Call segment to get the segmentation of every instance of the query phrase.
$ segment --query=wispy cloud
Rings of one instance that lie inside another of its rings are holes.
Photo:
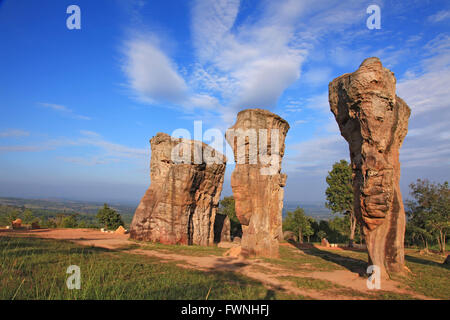
[[[440,22],[446,20],[450,18],[450,10],[442,10],[438,12],[437,13],[430,16],[429,16],[427,20],[434,23]]]
[[[158,46],[160,39],[154,34],[148,34],[144,35],[140,34],[126,41],[123,49],[125,57],[125,61],[123,68],[128,80],[128,85],[137,99],[150,104],[167,103],[180,107],[186,110],[191,110],[196,108],[203,109],[211,109],[219,104],[216,98],[206,94],[192,92],[186,83],[177,66]]]
[[[13,137],[11,138],[24,137],[29,136],[29,132],[23,130],[17,129],[7,129],[9,130],[1,131],[0,134],[0,138]]]
[[[101,164],[120,161],[121,160],[144,159],[149,155],[149,150],[141,148],[136,148],[130,147],[120,144],[114,143],[105,139],[99,134],[97,132],[82,130],[79,137],[73,138],[69,138],[63,137],[26,145],[8,145],[0,146],[0,153],[19,152],[39,152],[58,149],[59,148],[78,147],[97,147],[97,155],[94,156],[88,155],[69,157],[58,157],[67,162],[77,163],[86,165]]]
[[[75,144],[71,140],[64,138],[59,138],[57,139],[51,139],[46,141],[25,145],[6,145],[0,146],[0,153],[21,152],[39,152],[57,149],[57,148],[71,145]]]
[[[155,39],[148,36],[146,38],[140,37],[127,41],[125,51],[127,61],[123,68],[128,78],[130,87],[140,94],[142,98],[151,101],[165,101],[178,103],[183,101],[187,93],[187,87],[185,81],[178,73],[176,65],[158,48]]]
[[[239,1],[220,1],[216,2],[196,1],[192,11],[192,29],[195,49],[198,61],[190,82],[194,87],[203,89],[219,96],[224,107],[225,119],[229,121],[232,115],[237,110],[248,107],[274,108],[284,90],[299,78],[301,65],[307,52],[289,45],[295,36],[292,22],[287,23],[291,16],[295,16],[300,10],[293,7],[288,10],[284,10],[284,2],[278,7],[266,8],[261,17],[255,23],[241,23],[238,27],[234,27],[239,8]]]
[[[327,136],[323,136],[292,145],[289,149],[291,156],[287,155],[285,160],[283,160],[286,172],[294,172],[307,173],[311,175],[324,175],[331,167],[333,163],[341,159],[348,159],[348,149],[347,142],[338,134]]]
[[[89,131],[81,131],[81,137],[72,141],[74,144],[83,146],[88,145],[94,146],[100,148],[103,153],[102,154],[106,156],[112,156],[122,158],[143,158],[149,152],[145,149],[128,147],[124,145],[111,142],[106,140],[99,134],[95,132]]]
[[[238,110],[251,107],[274,109],[286,89],[300,78],[302,66],[309,52],[327,32],[341,31],[359,21],[365,13],[363,6],[364,1],[354,0],[353,3],[362,8],[355,9],[338,1],[300,1],[286,0],[274,2],[260,2],[256,15],[237,21],[241,4],[239,0],[219,0],[217,1],[194,1],[191,10],[191,23],[192,45],[194,49],[194,61],[189,65],[177,65],[160,46],[161,40],[155,35],[136,32],[125,41],[123,69],[128,79],[128,85],[136,96],[142,101],[153,104],[164,102],[170,107],[179,107],[188,112],[195,110],[208,110],[221,117],[224,122],[229,124]],[[326,82],[330,72],[329,67],[306,73],[305,81],[313,86]]]
[[[102,165],[114,162],[119,162],[120,160],[121,159],[113,158],[103,158],[98,156],[95,156],[91,157],[61,157],[57,158],[60,159],[65,162],[82,165],[85,166],[89,166]]]
[[[65,116],[75,119],[84,120],[91,120],[91,118],[83,115],[76,114],[74,111],[67,107],[63,105],[48,103],[38,103],[40,106],[51,109],[60,113]]]

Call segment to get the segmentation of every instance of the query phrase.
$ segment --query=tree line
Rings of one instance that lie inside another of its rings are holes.
[[[124,226],[125,225],[121,216],[117,211],[104,204],[103,208],[99,209],[96,216],[80,213],[72,213],[70,214],[39,209],[32,209],[24,207],[18,207],[6,205],[0,205],[0,225],[11,225],[13,220],[21,219],[23,225],[37,224],[42,228],[103,228],[113,230],[117,229],[120,225]]]
[[[303,209],[299,208],[293,212],[289,212],[283,223],[283,229],[295,232],[301,243],[305,238],[310,242],[311,236],[315,240],[320,240],[326,236],[330,242],[342,243],[348,241],[349,247],[353,246],[354,241],[360,242],[364,241],[361,230],[361,226],[356,217],[353,207],[352,168],[346,160],[341,160],[333,165],[326,178],[328,187],[325,192],[326,198],[325,206],[338,216],[328,221],[317,222],[312,218],[305,215]],[[429,246],[436,246],[441,253],[445,253],[447,236],[450,229],[450,194],[448,182],[436,183],[425,180],[418,179],[409,185],[411,199],[405,201],[407,221],[405,233],[405,245],[410,246],[419,246],[428,250]]]
[[[364,238],[361,230],[361,226],[355,214],[353,206],[352,170],[350,165],[345,159],[334,163],[326,178],[327,188],[325,192],[326,200],[325,206],[335,215],[332,219],[319,221],[307,215],[303,208],[299,207],[293,211],[289,211],[283,221],[283,231],[289,231],[294,234],[298,242],[317,242],[325,238],[332,243],[347,243],[351,248],[354,243],[364,243]],[[441,253],[446,251],[447,236],[450,229],[450,195],[448,182],[440,183],[435,183],[419,179],[414,183],[410,183],[410,199],[405,201],[405,211],[407,218],[405,237],[405,245],[421,247],[427,249],[436,246]],[[234,208],[234,199],[231,195],[220,200],[218,213],[229,216],[231,223],[231,237],[242,236],[242,230]]]

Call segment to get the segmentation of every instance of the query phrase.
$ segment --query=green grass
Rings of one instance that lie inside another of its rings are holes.
[[[287,276],[283,276],[281,277],[277,277],[281,280],[285,280],[289,281],[293,283],[299,288],[303,289],[324,290],[340,287],[340,286],[331,282],[326,280],[316,279],[308,277]]]
[[[402,279],[402,281],[415,291],[431,298],[444,299],[450,299],[450,267],[442,263],[445,258],[436,254],[431,254],[422,256],[415,251],[417,250],[407,250],[405,256],[406,264],[413,274]]]
[[[357,252],[331,251],[321,250],[316,248],[298,249],[292,247],[280,246],[280,259],[263,259],[266,261],[273,264],[278,265],[288,270],[306,271],[310,270],[319,271],[328,271],[349,269],[354,270],[360,270],[365,268],[367,264],[367,254]]]
[[[0,299],[205,299],[210,291],[208,299],[309,299],[307,289],[322,291],[333,296],[341,296],[365,299],[413,299],[411,295],[380,291],[365,293],[324,280],[316,279],[305,276],[279,276],[279,279],[289,281],[301,289],[305,289],[305,295],[293,295],[279,289],[268,289],[260,282],[234,272],[207,272],[180,267],[183,261],[163,261],[159,258],[128,253],[130,249],[138,248],[191,256],[221,255],[226,249],[214,247],[186,246],[174,246],[145,243],[131,243],[115,250],[81,246],[67,241],[22,237],[0,237]],[[300,250],[294,247],[280,246],[280,259],[260,259],[271,263],[274,267],[297,272],[345,270],[365,270],[367,254],[362,252],[335,250],[304,249]],[[435,254],[419,255],[416,250],[406,250],[406,264],[414,274],[397,278],[403,287],[431,298],[450,299],[450,288],[448,280],[450,276],[450,268],[442,264],[444,257]],[[65,272],[70,265],[80,265],[82,282],[80,290],[68,290],[66,284],[66,279],[70,276]],[[272,268],[254,265],[252,270],[273,275]]]
[[[209,299],[273,299],[289,296],[279,291],[268,290],[260,283],[243,276],[228,272],[204,272],[177,267],[174,263],[162,263],[156,258],[111,251],[92,247],[84,247],[63,241],[32,238],[0,237],[0,299],[205,299],[210,289]],[[79,265],[81,270],[81,290],[67,290],[66,280],[69,276],[66,271],[69,265]]]
[[[187,245],[170,245],[157,243],[145,242],[137,241],[133,240],[136,244],[140,244],[140,248],[146,250],[155,250],[167,253],[172,253],[193,256],[209,256],[213,255],[217,256],[221,256],[229,249],[221,248],[214,246],[209,246]]]
[[[301,289],[305,289],[321,291],[335,295],[348,297],[365,299],[374,300],[407,300],[414,299],[411,295],[392,292],[380,290],[375,291],[372,293],[366,293],[331,282],[331,281],[307,277],[287,276],[279,277],[280,280],[286,280],[291,282]]]

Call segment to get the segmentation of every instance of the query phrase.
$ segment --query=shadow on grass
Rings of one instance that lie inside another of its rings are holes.
[[[431,260],[424,259],[417,257],[405,254],[405,260],[409,262],[414,263],[431,266],[443,268],[447,270],[450,270],[450,266],[445,264],[436,262]]]
[[[362,260],[349,257],[342,256],[334,253],[327,250],[323,250],[319,249],[313,245],[305,247],[304,245],[300,247],[297,243],[289,242],[293,245],[299,250],[308,255],[311,255],[336,264],[341,266],[345,268],[354,273],[358,273],[360,277],[366,275],[367,262]]]

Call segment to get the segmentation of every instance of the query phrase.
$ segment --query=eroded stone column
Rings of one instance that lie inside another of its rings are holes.
[[[234,152],[236,166],[231,177],[231,184],[235,201],[236,214],[242,225],[242,256],[253,256],[278,257],[278,243],[282,238],[282,214],[284,190],[287,175],[281,173],[281,164],[285,146],[284,141],[290,125],[279,116],[263,109],[247,109],[238,113],[236,123],[226,132],[226,138]]]
[[[378,58],[368,58],[360,65],[359,69],[352,73],[343,75],[333,80],[329,85],[329,101],[331,109],[339,126],[342,135],[349,144],[350,154],[353,173],[354,202],[355,212],[363,226],[364,233],[369,255],[369,264],[379,266],[383,277],[387,277],[389,273],[404,271],[404,249],[405,215],[403,203],[399,185],[400,173],[399,150],[407,133],[410,109],[405,102],[396,95],[396,79],[391,71],[383,67]]]
[[[186,244],[209,245],[214,242],[214,221],[222,188],[226,163],[226,159],[222,154],[203,143],[197,141],[182,139],[175,139],[164,133],[159,133],[150,140],[152,152],[150,170],[151,184],[137,208],[130,227],[130,237],[134,239],[157,242],[168,244]],[[210,156],[206,159],[200,155]]]

